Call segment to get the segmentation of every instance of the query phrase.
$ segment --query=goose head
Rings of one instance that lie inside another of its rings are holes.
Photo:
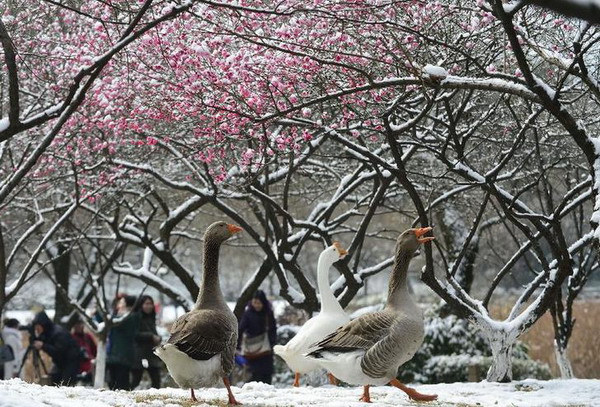
[[[320,257],[328,263],[332,264],[341,259],[345,257],[348,253],[341,245],[338,241],[332,243],[332,245],[327,248],[321,253]]]
[[[236,225],[230,224],[223,221],[219,221],[210,225],[207,229],[204,236],[204,240],[207,244],[208,242],[212,243],[220,244],[222,243],[243,230],[242,228]]]
[[[424,243],[429,242],[435,239],[433,236],[427,237],[423,236],[428,233],[432,230],[432,227],[425,227],[423,228],[409,229],[400,234],[397,239],[397,243],[396,245],[397,251],[403,250],[408,252],[413,253],[418,249],[420,245]]]

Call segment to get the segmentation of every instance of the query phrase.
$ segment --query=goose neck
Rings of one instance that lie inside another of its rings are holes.
[[[412,301],[408,289],[407,277],[409,264],[412,258],[413,253],[405,250],[398,250],[389,282],[388,297],[386,306],[391,307],[397,307],[407,301]]]
[[[219,305],[226,304],[220,287],[219,274],[219,258],[220,244],[209,240],[207,240],[204,245],[204,255],[202,281],[196,305],[197,308],[208,308]]]
[[[324,252],[319,256],[317,272],[317,281],[321,299],[321,312],[330,311],[343,311],[330,287],[329,280],[329,270],[333,263]]]

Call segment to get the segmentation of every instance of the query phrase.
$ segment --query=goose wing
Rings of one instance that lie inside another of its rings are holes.
[[[195,312],[191,312],[184,315],[177,319],[171,329],[171,335],[168,341],[192,358],[198,360],[207,360],[220,353],[225,356],[230,354],[233,361],[233,354],[237,340],[237,327],[231,325],[228,320],[218,313],[213,311],[204,310],[200,310]],[[225,361],[230,357],[224,357]]]
[[[395,319],[390,313],[382,312],[364,315],[344,325],[328,336],[316,344],[316,349],[308,355],[314,357],[319,357],[320,352],[327,351],[344,353],[362,349],[366,351],[372,347],[389,333],[390,327],[393,323]]]
[[[393,324],[383,338],[366,351],[361,362],[361,367],[364,373],[373,378],[380,378],[385,376],[391,372],[395,373],[400,365],[410,359],[422,342],[415,334],[423,331],[423,324],[409,318],[398,318]]]

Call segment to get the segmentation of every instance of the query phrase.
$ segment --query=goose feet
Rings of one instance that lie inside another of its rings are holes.
[[[329,381],[329,383],[333,385],[338,385],[338,381],[336,377],[333,374],[329,373],[327,374]]]
[[[370,395],[369,390],[370,385],[366,385],[364,386],[363,387],[363,394],[359,400],[367,403],[371,403]]]
[[[228,405],[242,405],[242,403],[239,403],[235,398],[231,390],[229,378],[227,377],[223,377],[223,382],[227,389],[228,393]]]
[[[195,396],[194,390],[193,388],[189,389],[191,390],[191,397],[192,401],[196,402],[198,401],[196,397]]]
[[[296,372],[295,371],[295,375],[293,385],[295,387],[299,387],[300,385],[300,373]]]
[[[432,401],[437,399],[438,395],[428,395],[420,393],[414,389],[411,388],[403,384],[397,379],[394,379],[389,383],[393,386],[398,388],[403,391],[408,395],[410,399],[417,401]]]

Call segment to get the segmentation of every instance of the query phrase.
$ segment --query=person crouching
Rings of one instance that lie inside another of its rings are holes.
[[[51,380],[53,385],[73,386],[76,382],[80,361],[80,348],[67,330],[61,326],[53,323],[44,311],[40,311],[34,318],[32,322],[33,334],[31,345],[36,350],[41,350],[48,354],[52,359],[53,364],[50,373]]]

